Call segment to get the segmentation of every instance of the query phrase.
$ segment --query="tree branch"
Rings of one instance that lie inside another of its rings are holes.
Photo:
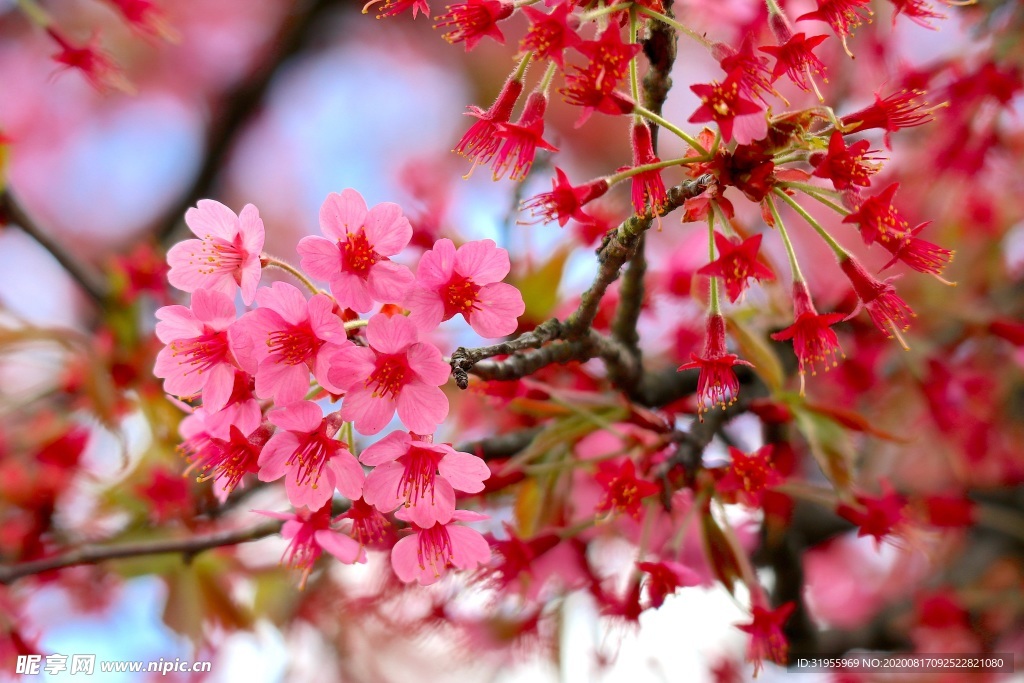
[[[59,264],[92,300],[101,307],[105,305],[108,294],[106,282],[100,273],[89,265],[76,258],[59,243],[44,232],[28,215],[9,189],[0,194],[0,225],[9,222],[19,228],[52,255]]]
[[[0,584],[8,584],[22,577],[76,565],[95,564],[109,560],[170,553],[181,553],[186,561],[203,551],[214,548],[235,545],[260,539],[278,533],[283,523],[279,520],[269,520],[251,528],[216,532],[210,534],[183,538],[104,545],[87,545],[61,555],[8,566],[0,566]]]

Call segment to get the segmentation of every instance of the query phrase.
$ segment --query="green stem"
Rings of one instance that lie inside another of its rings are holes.
[[[720,307],[718,293],[718,277],[712,276],[710,281],[709,292],[709,308],[712,315],[720,315]],[[709,250],[709,262],[715,261],[714,225],[715,217],[715,213],[712,209],[708,216]]]
[[[637,104],[634,109],[634,113],[646,118],[664,128],[670,131],[682,139],[693,148],[703,155],[707,155],[708,151],[694,138],[676,126],[657,114]]]
[[[712,49],[713,43],[700,34],[674,19],[656,11],[639,5],[634,5],[636,11],[672,27],[701,44],[704,48]]]
[[[523,56],[513,74],[512,79],[516,81],[522,81],[525,75],[531,61],[533,55],[533,51],[527,51]]]
[[[553,77],[557,69],[557,64],[553,61],[551,61],[548,66],[542,79],[537,89],[543,93],[545,97],[547,97]]]
[[[580,24],[592,21],[601,17],[617,12],[623,11],[621,4],[614,4],[581,14],[580,16]]]
[[[772,197],[770,195],[765,198],[780,235],[782,239],[788,255],[794,282],[803,282],[804,278],[800,269],[794,249],[783,222]]]
[[[635,56],[629,61],[629,75],[631,90],[631,95],[634,101],[639,102],[640,98],[639,82],[637,70],[637,57]],[[629,12],[629,42],[634,45],[637,41],[638,29],[638,21],[636,15],[636,5],[631,5]]]
[[[782,187],[792,187],[802,192],[809,197],[819,202],[835,211],[841,215],[846,216],[851,213],[849,210],[835,203],[829,199],[819,194],[814,186],[805,186],[789,183],[783,183]]]
[[[319,289],[300,271],[290,264],[282,260],[264,253],[261,256],[261,262],[264,268],[275,267],[289,273],[298,280],[314,295],[321,293]]]
[[[607,177],[610,186],[641,173],[675,166],[688,165],[698,163],[703,163],[711,159],[703,155],[698,157],[685,157],[666,160],[629,168]]]
[[[360,319],[349,321],[344,323],[343,326],[346,331],[350,331],[356,329],[367,326],[369,320]]]
[[[848,252],[797,202],[790,197],[780,188],[776,188],[772,191],[789,205],[820,235],[833,251],[838,259],[843,260],[850,258]]]

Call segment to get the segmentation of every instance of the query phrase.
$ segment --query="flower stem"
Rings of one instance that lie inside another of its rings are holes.
[[[512,80],[518,81],[522,81],[529,66],[532,59],[533,53],[532,51],[527,51],[523,56],[512,76]]]
[[[709,157],[703,155],[698,157],[685,157],[666,160],[629,168],[607,177],[610,186],[641,173],[676,166],[688,165],[696,163],[702,163],[708,161]]]
[[[637,70],[637,56],[634,56],[629,63],[629,76],[631,91],[631,95],[634,101],[639,102],[640,98],[639,82]],[[631,5],[629,12],[629,43],[637,43],[638,27],[638,22],[636,14],[636,5]]]
[[[846,216],[852,213],[847,209],[837,204],[818,193],[819,189],[813,186],[800,184],[787,183],[783,183],[782,187],[792,187],[802,192],[809,197],[827,206],[841,215]]]
[[[314,295],[321,293],[319,289],[300,271],[290,264],[282,260],[265,253],[261,255],[261,264],[264,268],[271,267],[275,267],[289,273],[298,280]]]
[[[537,88],[537,90],[543,93],[547,97],[553,77],[557,69],[557,65],[553,60],[549,64],[541,81]]]
[[[720,315],[720,306],[718,294],[718,277],[712,276],[710,281],[709,292],[709,310],[712,315]],[[715,213],[713,209],[708,216],[709,262],[714,261],[715,257],[714,229]]]
[[[777,228],[785,246],[789,260],[794,282],[803,282],[804,278],[800,269],[795,252],[782,219],[779,213],[772,197],[770,195],[765,198]]]
[[[710,49],[713,45],[713,43],[700,34],[674,19],[656,11],[639,5],[633,5],[638,12],[668,25],[672,27],[701,44],[705,48]]]
[[[838,259],[843,260],[850,258],[848,252],[797,202],[790,197],[780,188],[776,188],[772,191],[789,205],[820,235],[833,251]]]
[[[634,113],[646,118],[664,128],[670,131],[682,139],[693,148],[703,155],[707,155],[708,151],[694,138],[673,124],[657,114],[637,104],[634,109]]]

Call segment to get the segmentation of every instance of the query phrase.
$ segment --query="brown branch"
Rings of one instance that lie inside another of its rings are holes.
[[[256,67],[248,78],[226,95],[221,115],[208,130],[205,155],[202,165],[190,186],[159,223],[156,232],[156,240],[163,242],[171,241],[181,223],[184,213],[199,200],[210,195],[218,177],[237,140],[249,122],[258,111],[281,64],[301,51],[306,44],[311,33],[323,26],[323,18],[328,10],[339,4],[336,0],[307,0],[296,5],[282,23],[265,60]]]
[[[87,545],[60,555],[13,565],[0,566],[0,584],[8,584],[20,578],[70,566],[101,563],[105,561],[160,554],[181,553],[186,562],[202,551],[214,548],[235,545],[260,539],[278,533],[283,523],[278,520],[269,520],[251,528],[216,532],[209,534],[182,538],[103,545]]]
[[[108,295],[107,286],[102,275],[88,264],[81,261],[64,248],[59,242],[48,235],[31,219],[11,192],[7,190],[0,194],[0,226],[8,222],[19,228],[52,255],[55,259],[69,275],[94,302],[101,307],[105,305]]]

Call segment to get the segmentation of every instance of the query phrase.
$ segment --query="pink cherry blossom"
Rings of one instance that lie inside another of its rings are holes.
[[[227,207],[215,200],[199,200],[196,208],[189,209],[185,216],[186,224],[199,239],[185,240],[173,246],[168,253],[169,274],[168,279],[172,286],[186,292],[194,292],[201,288],[212,289],[233,297],[236,286],[241,288],[243,302],[248,306],[254,300],[261,275],[260,255],[264,244],[264,225],[255,206],[248,203],[237,216]]]
[[[259,459],[259,480],[274,481],[284,476],[288,498],[293,506],[318,509],[330,500],[336,487],[348,499],[358,499],[362,493],[364,474],[356,459],[348,450],[345,443],[334,438],[341,423],[336,412],[324,419],[322,410],[316,403],[304,401],[270,411],[268,417],[279,429],[264,447]]]
[[[455,490],[474,494],[484,489],[483,481],[490,476],[490,470],[480,457],[456,451],[449,444],[437,444],[415,439],[409,433],[396,431],[367,448],[359,458],[364,465],[375,467],[367,478],[364,490],[364,499],[382,512],[391,512],[403,504],[411,521],[422,527],[430,527],[436,522],[447,523],[455,510]]]
[[[190,464],[185,473],[199,470],[198,480],[203,481],[213,479],[216,496],[222,500],[239,485],[246,474],[257,472],[260,452],[270,436],[270,430],[262,426],[262,416],[257,406],[255,414],[247,410],[236,411],[236,420],[228,425],[224,434],[217,431],[222,425],[218,420],[227,410],[211,413],[200,407],[182,421],[179,431],[183,439],[179,449],[186,457]]]
[[[222,408],[230,398],[235,382],[235,369],[229,347],[227,328],[235,321],[235,306],[227,295],[215,290],[198,289],[193,294],[191,307],[176,305],[162,307],[157,312],[156,336],[167,346],[158,353],[154,369],[155,376],[164,379],[164,389],[169,394],[183,398],[191,398],[202,392],[204,405],[211,412]]]
[[[406,298],[406,305],[411,311],[410,319],[423,331],[432,330],[443,321],[461,314],[476,332],[484,337],[493,338],[506,336],[514,332],[518,325],[517,319],[526,310],[521,294],[514,286],[501,282],[511,269],[507,251],[498,247],[490,239],[469,242],[456,249],[452,241],[445,238],[437,241],[431,250],[424,253],[419,262],[416,285]]]
[[[471,528],[455,524],[456,521],[476,521],[487,519],[485,515],[457,509],[448,523],[437,523],[427,528],[421,527],[412,522],[413,534],[399,540],[392,549],[391,560],[393,570],[401,581],[408,583],[414,580],[421,585],[432,585],[451,567],[463,570],[469,570],[489,561],[491,556],[490,549],[482,534]],[[400,519],[411,521],[406,515],[404,509],[395,514]]]
[[[316,561],[325,550],[345,564],[364,563],[366,559],[365,551],[359,543],[347,535],[331,528],[331,510],[328,504],[312,512],[302,510],[297,513],[284,513],[256,510],[257,513],[285,521],[281,531],[282,537],[291,541],[282,558],[282,563],[290,567],[302,570],[300,587],[304,587],[306,581]]]
[[[329,382],[327,375],[330,360],[337,351],[349,344],[341,321],[333,311],[334,304],[327,295],[317,294],[307,301],[300,289],[283,282],[276,282],[270,287],[261,288],[256,297],[259,308],[246,314],[231,330],[232,348],[240,364],[255,375],[255,393],[261,398],[271,398],[280,406],[301,400],[310,389],[309,375],[311,371],[320,384],[334,393],[341,392]]]
[[[382,313],[371,317],[366,328],[366,339],[370,348],[354,346],[344,348],[335,357],[328,375],[333,384],[347,392],[341,411],[341,419],[355,422],[355,428],[363,434],[371,435],[381,432],[396,412],[409,431],[419,434],[432,434],[448,413],[449,401],[439,387],[447,381],[450,369],[435,346],[426,342],[419,342],[415,324],[401,315],[390,317]]]
[[[341,307],[363,312],[370,311],[374,301],[383,302],[400,301],[412,284],[414,277],[407,267],[392,262],[389,257],[400,252],[412,238],[412,227],[397,204],[381,203],[368,210],[362,196],[356,190],[346,189],[341,194],[331,193],[320,209],[320,225],[324,237],[308,236],[299,241],[297,250],[301,257],[301,267],[313,277],[330,282],[331,290]]]

